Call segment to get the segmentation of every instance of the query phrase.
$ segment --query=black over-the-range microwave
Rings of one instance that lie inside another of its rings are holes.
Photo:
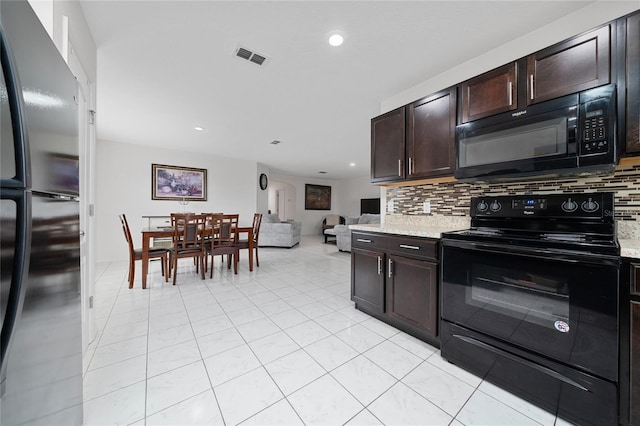
[[[529,106],[525,109],[504,113],[456,126],[456,159],[455,178],[462,179],[496,180],[530,176],[576,174],[587,173],[614,169],[617,160],[616,137],[616,85],[607,85]]]

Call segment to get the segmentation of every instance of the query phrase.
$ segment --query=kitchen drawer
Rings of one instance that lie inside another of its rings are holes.
[[[630,278],[629,280],[630,284],[630,294],[635,295],[640,295],[640,263],[630,262]]]
[[[352,231],[352,248],[359,248],[371,250],[385,250],[387,244],[386,242],[388,237],[384,235],[368,233],[363,233],[356,231]]]
[[[401,236],[392,236],[387,238],[387,252],[421,259],[429,259],[438,260],[438,240],[425,238]]]

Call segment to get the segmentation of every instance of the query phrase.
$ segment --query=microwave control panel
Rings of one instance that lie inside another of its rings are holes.
[[[604,99],[597,99],[585,104],[582,126],[581,155],[604,153],[608,152],[609,148],[607,121],[608,116],[607,112],[608,102]]]

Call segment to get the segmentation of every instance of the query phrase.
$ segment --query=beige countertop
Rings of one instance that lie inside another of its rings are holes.
[[[385,225],[375,224],[368,224],[364,225],[350,225],[349,228],[354,230],[378,232],[392,234],[433,238],[440,239],[442,233],[456,230],[467,229],[469,226],[451,224],[451,225],[424,226],[393,224]],[[626,257],[640,259],[640,239],[623,238],[618,240],[621,247],[621,256]]]
[[[442,233],[456,230],[467,229],[469,225],[444,225],[422,226],[395,224],[382,225],[378,224],[368,224],[364,225],[349,225],[350,230],[368,231],[385,233],[401,235],[414,236],[440,239]]]
[[[621,256],[626,257],[640,259],[640,240],[636,239],[619,239],[619,243],[621,247]]]

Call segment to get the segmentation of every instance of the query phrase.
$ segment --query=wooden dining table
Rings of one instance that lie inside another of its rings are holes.
[[[174,231],[172,227],[149,227],[142,229],[142,288],[146,290],[146,280],[148,272],[149,260],[149,252],[151,239],[156,238],[166,238],[173,237]],[[254,251],[253,226],[237,227],[238,234],[246,233],[248,235],[249,247],[249,270],[253,272],[253,255]]]

